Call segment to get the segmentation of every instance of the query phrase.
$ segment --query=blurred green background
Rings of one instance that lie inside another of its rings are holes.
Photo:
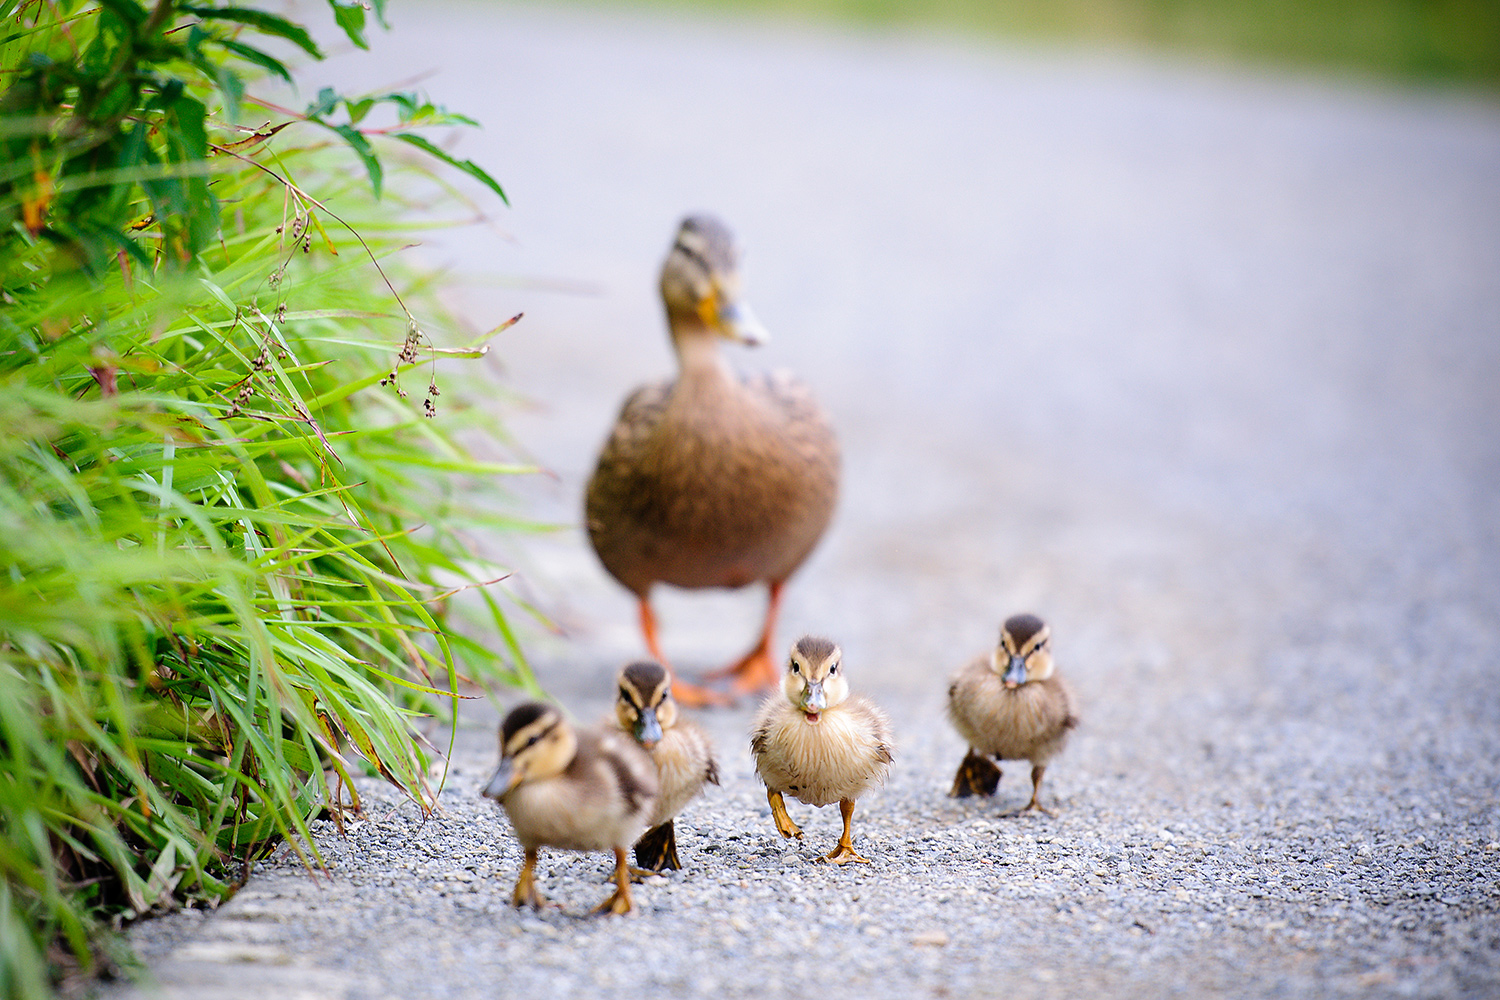
[[[1500,81],[1500,0],[1044,0],[1035,3],[1024,0],[614,0],[618,4],[664,8],[712,9],[793,20],[944,30],[1006,38],[1089,45],[1302,69],[1331,70],[1404,80],[1476,84],[1492,90]]]

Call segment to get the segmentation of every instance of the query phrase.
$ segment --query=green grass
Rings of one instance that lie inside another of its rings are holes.
[[[1400,80],[1459,82],[1493,87],[1500,83],[1500,4],[1493,0],[1059,0],[1037,3],[1020,0],[619,0],[643,5],[717,10],[868,25],[929,27],[997,37],[1085,43],[1307,69],[1348,71]]]
[[[492,411],[493,387],[466,392],[463,365],[483,355],[495,332],[460,329],[434,304],[430,284],[400,258],[415,229],[479,213],[434,167],[446,163],[496,207],[500,188],[476,166],[456,161],[411,130],[466,121],[409,94],[347,99],[326,91],[302,114],[261,110],[233,67],[278,62],[247,55],[247,22],[296,38],[296,25],[236,8],[178,10],[171,1],[0,3],[0,313],[0,720],[0,995],[45,998],[64,981],[128,961],[108,929],[120,920],[227,897],[269,847],[288,841],[316,866],[308,821],[359,805],[352,778],[379,773],[425,807],[435,798],[418,729],[435,712],[452,719],[464,679],[537,689],[512,628],[503,570],[475,552],[474,534],[525,526],[469,507],[472,486],[527,470],[475,459],[461,442],[504,437]],[[237,109],[248,109],[285,127],[254,130],[238,125]],[[352,38],[363,28],[363,6],[338,8]],[[460,628],[460,604],[479,612]]]

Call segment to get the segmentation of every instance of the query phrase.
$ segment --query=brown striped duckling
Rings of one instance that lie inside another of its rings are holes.
[[[507,813],[526,857],[512,897],[513,905],[540,909],[545,903],[535,887],[534,871],[540,846],[579,851],[614,850],[616,891],[593,912],[624,914],[632,909],[627,850],[646,829],[658,799],[658,778],[650,757],[631,740],[610,729],[573,729],[554,707],[534,702],[519,705],[508,714],[500,729],[501,762],[481,794],[497,800]]]
[[[731,676],[734,691],[749,692],[773,688],[779,673],[771,652],[783,585],[814,548],[830,520],[837,498],[840,456],[835,434],[826,416],[802,383],[786,373],[746,378],[735,374],[718,351],[721,339],[756,345],[767,336],[742,300],[737,247],[728,227],[713,217],[693,215],[682,222],[661,273],[660,286],[679,369],[678,378],[638,388],[627,400],[602,450],[586,491],[585,515],[590,541],[605,569],[636,596],[643,635],[651,656],[666,666],[648,594],[658,582],[684,588],[738,588],[763,580],[770,590],[762,631],[752,650],[718,676]],[[727,701],[723,694],[675,680],[675,696],[688,706]]]
[[[788,795],[817,808],[838,801],[842,813],[843,833],[825,860],[838,864],[869,861],[854,850],[851,835],[851,821],[856,799],[875,783],[884,781],[893,758],[888,720],[883,712],[864,697],[851,696],[843,670],[841,649],[828,639],[805,635],[793,646],[783,680],[782,694],[768,698],[758,713],[752,732],[751,747],[758,774],[765,783],[773,820],[782,837],[802,839],[802,830],[789,818],[783,796]]]
[[[1030,760],[1033,792],[1029,803],[1016,813],[1039,811],[1055,816],[1053,811],[1041,806],[1037,796],[1048,762],[1064,748],[1070,730],[1078,725],[1070,690],[1056,674],[1050,648],[1050,628],[1034,614],[1018,614],[1004,621],[997,649],[970,662],[953,676],[948,693],[948,717],[970,748],[958,771],[950,795],[957,797],[994,794],[1002,772],[992,760]]]
[[[659,663],[644,661],[629,664],[620,671],[615,712],[617,724],[650,754],[658,773],[659,793],[647,832],[635,843],[635,863],[647,873],[683,867],[676,851],[674,817],[709,783],[719,785],[718,769],[710,740],[704,730],[691,720],[681,717],[671,691],[671,676]]]

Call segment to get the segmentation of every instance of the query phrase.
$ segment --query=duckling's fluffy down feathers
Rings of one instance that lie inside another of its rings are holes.
[[[645,832],[657,803],[659,787],[656,768],[650,757],[625,734],[604,730],[583,729],[577,730],[577,752],[567,768],[555,777],[520,783],[501,799],[521,844],[527,851],[544,846],[580,851],[626,849]]]
[[[1064,748],[1070,730],[1078,725],[1071,692],[1061,679],[1055,676],[1028,682],[1012,689],[1007,688],[993,666],[991,656],[980,656],[955,674],[949,688],[948,714],[957,731],[978,752],[1003,760],[1026,760],[1043,767]]]
[[[751,745],[758,773],[770,791],[784,793],[815,807],[845,800],[855,800],[872,785],[884,781],[892,761],[890,729],[885,713],[860,695],[823,712],[817,724],[810,724],[802,711],[790,704],[780,692],[766,700],[753,727]]]
[[[658,771],[660,792],[649,826],[653,828],[674,818],[702,790],[705,783],[719,784],[718,768],[708,736],[700,727],[686,719],[680,719],[665,732],[662,739],[650,752]]]

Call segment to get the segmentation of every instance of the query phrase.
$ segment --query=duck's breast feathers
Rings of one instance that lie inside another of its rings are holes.
[[[855,799],[871,786],[886,779],[893,756],[889,725],[883,712],[866,699],[856,696],[845,703],[823,712],[818,724],[808,724],[803,713],[781,699],[779,705],[768,699],[752,733],[751,745],[757,771],[769,789],[786,793],[808,804],[820,806],[844,799]]]
[[[1072,695],[1066,684],[1056,675],[1040,681],[1033,681],[1008,690],[985,658],[979,658],[954,675],[949,689],[948,714],[956,730],[978,751],[1004,759],[1024,759],[1043,764],[1063,748],[1069,731],[1078,725]]]

